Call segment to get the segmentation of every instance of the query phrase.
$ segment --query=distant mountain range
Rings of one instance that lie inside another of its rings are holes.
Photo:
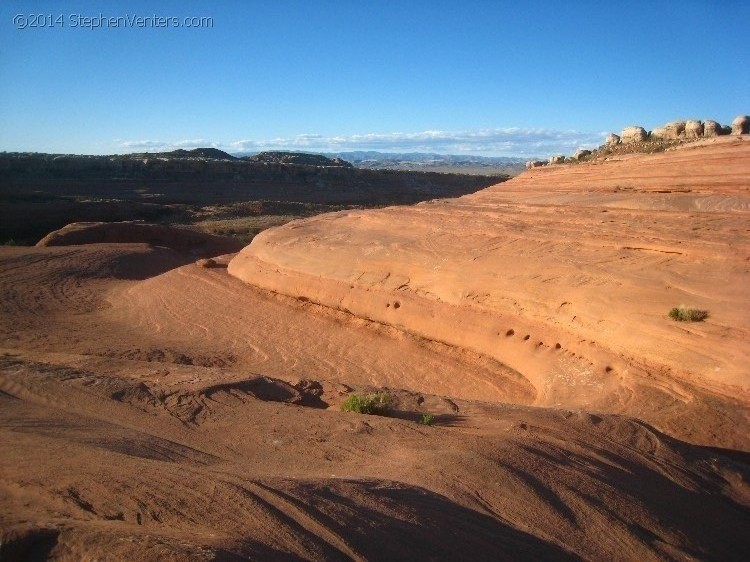
[[[383,169],[417,171],[448,172],[471,174],[505,174],[514,175],[523,170],[528,157],[488,157],[472,155],[446,155],[442,154],[413,152],[409,153],[389,153],[374,151],[349,151],[345,152],[322,153],[323,156],[334,159],[339,159],[352,163],[356,168],[371,169]],[[247,157],[256,154],[252,152],[234,153],[235,157]]]

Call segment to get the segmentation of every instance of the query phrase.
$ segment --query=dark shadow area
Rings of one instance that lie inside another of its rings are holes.
[[[381,414],[381,416],[410,421],[417,423],[421,422],[424,414],[429,413],[412,410],[395,409],[389,408]],[[452,427],[459,424],[466,419],[466,416],[445,413],[443,414],[433,414],[432,423],[426,425]]]
[[[5,562],[42,562],[48,560],[51,552],[57,544],[59,535],[58,530],[45,528],[22,528],[4,532],[0,544],[0,561]]]
[[[548,445],[521,444],[521,448],[537,460],[540,470],[576,470],[629,498],[633,504],[648,506],[648,517],[638,518],[628,523],[639,529],[651,529],[642,534],[642,538],[653,543],[652,537],[655,533],[661,542],[669,543],[676,540],[680,550],[690,556],[701,560],[750,560],[750,509],[725,493],[727,484],[719,475],[685,471],[677,467],[712,462],[709,456],[701,448],[671,438],[651,428],[665,447],[668,446],[686,460],[675,464],[662,454],[655,456],[627,452],[630,447],[626,442],[621,453],[592,446],[586,453],[578,453]],[[524,467],[503,465],[536,492],[560,510],[559,490],[553,490],[541,483]],[[575,491],[615,520],[622,520],[628,517],[603,499],[580,488]],[[566,458],[565,464],[561,466],[560,458]],[[650,521],[658,521],[657,528]]]
[[[745,480],[750,482],[750,452],[739,450],[718,447],[706,446],[695,446],[710,454],[719,455],[730,459],[735,462],[744,464],[744,471],[746,476]]]
[[[244,394],[259,400],[285,403],[314,408],[326,408],[330,406],[320,398],[323,390],[321,385],[316,381],[302,381],[295,386],[284,381],[263,376],[259,376],[248,380],[213,385],[204,389],[200,393],[209,399],[216,400],[218,394],[225,393],[236,396]]]
[[[511,527],[485,514],[463,507],[445,497],[425,489],[396,482],[347,480],[296,484],[290,491],[281,491],[270,484],[258,484],[268,491],[295,505],[343,540],[349,548],[368,560],[408,561],[419,560],[488,560],[499,561],[580,560],[576,555],[522,531]],[[334,548],[328,559],[350,559],[343,551]]]

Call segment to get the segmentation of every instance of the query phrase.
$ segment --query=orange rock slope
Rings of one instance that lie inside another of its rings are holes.
[[[471,351],[504,364],[534,387],[522,400],[535,405],[574,408],[636,416],[673,435],[695,443],[750,449],[748,426],[750,338],[750,137],[731,137],[693,144],[658,154],[635,154],[574,165],[551,166],[530,171],[508,182],[456,200],[436,200],[414,206],[327,214],[263,232],[229,264],[229,273],[256,286],[337,309],[432,340]],[[695,323],[674,322],[667,311],[682,304],[710,311],[707,320]]]
[[[747,560],[750,556],[750,510],[747,364],[748,142],[741,139],[658,155],[539,170],[461,200],[318,217],[264,233],[238,256],[214,256],[226,243],[209,237],[199,249],[214,260],[209,268],[179,232],[129,226],[73,225],[50,237],[65,246],[0,247],[0,560],[105,560]],[[385,389],[392,400],[386,417],[340,411],[350,393]],[[705,322],[682,325],[667,319],[668,308],[683,303],[710,309]],[[431,427],[416,423],[425,412],[435,416]]]

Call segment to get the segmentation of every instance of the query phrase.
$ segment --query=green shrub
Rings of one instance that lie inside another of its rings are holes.
[[[430,413],[423,413],[421,418],[418,422],[423,425],[428,425],[428,426],[433,424],[435,420],[434,416]]]
[[[709,312],[706,310],[702,310],[684,306],[671,308],[669,312],[669,317],[675,321],[688,322],[695,322],[704,320],[709,316]]]
[[[390,396],[385,392],[374,393],[362,395],[356,394],[351,394],[341,405],[341,410],[346,411],[364,414],[378,414],[382,415],[388,408],[390,404]]]

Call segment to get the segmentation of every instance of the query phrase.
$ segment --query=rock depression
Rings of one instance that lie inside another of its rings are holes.
[[[742,136],[711,139],[654,155],[630,154],[604,161],[533,169],[510,181],[461,198],[369,211],[350,211],[319,216],[263,232],[229,263],[229,273],[246,282],[282,294],[334,308],[426,338],[487,356],[519,373],[534,388],[531,404],[633,415],[689,442],[750,449],[747,431],[749,390],[750,278],[750,141]],[[669,308],[683,304],[709,310],[709,319],[696,323],[677,323],[668,317]]]

